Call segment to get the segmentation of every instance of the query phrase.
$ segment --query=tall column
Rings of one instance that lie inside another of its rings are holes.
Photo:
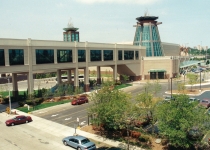
[[[79,84],[78,79],[79,81],[78,76],[78,67],[77,67],[75,68],[74,69],[74,86],[75,90],[77,88],[79,88]]]
[[[71,69],[70,69],[68,70],[67,71],[67,75],[68,81],[70,84],[72,80],[71,73]]]
[[[58,60],[57,59],[57,51],[58,50],[54,49],[54,64],[57,64]]]
[[[28,70],[29,69],[27,77],[28,77],[28,94],[32,94],[34,90],[34,86],[33,71],[33,58],[36,57],[32,54],[34,54],[33,51],[31,44],[32,42],[30,38],[27,39],[28,51],[28,68],[29,66]]]
[[[17,74],[16,73],[12,73],[12,78],[13,92],[13,96],[17,97],[18,95],[18,89],[17,78]]]
[[[89,69],[90,68],[86,67],[84,69],[84,90],[85,92],[89,92],[90,91],[89,84]]]
[[[101,67],[99,66],[97,66],[97,84],[101,84]]]
[[[116,81],[117,81],[117,67],[116,63],[113,67],[113,80]]]
[[[57,84],[61,84],[62,83],[61,78],[61,70],[59,68],[57,71]]]
[[[10,66],[9,61],[9,49],[6,49],[5,47],[4,54],[5,62],[5,66]]]
[[[33,73],[32,72],[28,72],[27,76],[28,78],[28,94],[32,94],[34,90],[34,84]]]

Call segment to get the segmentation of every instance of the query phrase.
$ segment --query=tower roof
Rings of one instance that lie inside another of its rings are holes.
[[[139,21],[139,22],[148,20],[152,20],[154,21],[159,18],[155,16],[142,16],[135,19]]]
[[[70,31],[76,31],[80,28],[68,27],[67,28],[63,28],[63,30],[67,31],[65,32]]]

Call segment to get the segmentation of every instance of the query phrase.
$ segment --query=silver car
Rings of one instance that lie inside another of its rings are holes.
[[[81,136],[69,136],[64,138],[63,137],[62,141],[65,146],[69,146],[68,145],[72,147],[77,149],[78,150],[95,150],[96,148],[95,144],[88,139],[88,138]]]

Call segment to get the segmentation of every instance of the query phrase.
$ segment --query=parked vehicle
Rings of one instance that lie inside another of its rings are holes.
[[[195,102],[200,102],[200,100],[196,98],[192,97],[189,98],[190,102],[190,103]]]
[[[201,139],[204,135],[200,129],[199,131],[199,129],[195,127],[191,129],[188,131],[188,137],[193,140]]]
[[[88,103],[89,102],[87,97],[85,96],[81,97],[80,97],[74,100],[72,100],[71,104],[74,105],[79,105],[84,103]]]
[[[96,149],[96,145],[87,138],[83,136],[70,136],[63,138],[62,141],[65,146],[70,146],[77,149],[78,150],[94,150]]]
[[[164,101],[166,101],[175,100],[175,98],[170,96],[166,96],[164,99]]]
[[[6,121],[5,124],[8,126],[12,126],[20,124],[27,123],[32,121],[32,118],[29,116],[28,116],[21,115],[17,116],[13,118]]]
[[[200,105],[206,107],[204,108],[209,108],[210,106],[210,99],[203,99],[200,101]]]

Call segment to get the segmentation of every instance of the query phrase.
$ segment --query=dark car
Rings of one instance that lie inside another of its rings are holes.
[[[83,96],[85,97],[80,97],[74,100],[72,100],[71,104],[73,105],[77,105],[85,103],[88,103],[89,102],[87,97]]]
[[[77,149],[78,150],[94,150],[96,149],[96,145],[87,138],[83,136],[70,136],[63,138],[62,141],[65,146],[69,146],[68,145],[72,147]]]
[[[200,105],[206,107],[204,108],[209,108],[210,106],[210,99],[203,99],[200,101]]]
[[[32,121],[32,118],[29,116],[28,116],[21,115],[17,116],[13,118],[6,121],[5,124],[8,126],[12,126],[20,124],[27,123]]]

